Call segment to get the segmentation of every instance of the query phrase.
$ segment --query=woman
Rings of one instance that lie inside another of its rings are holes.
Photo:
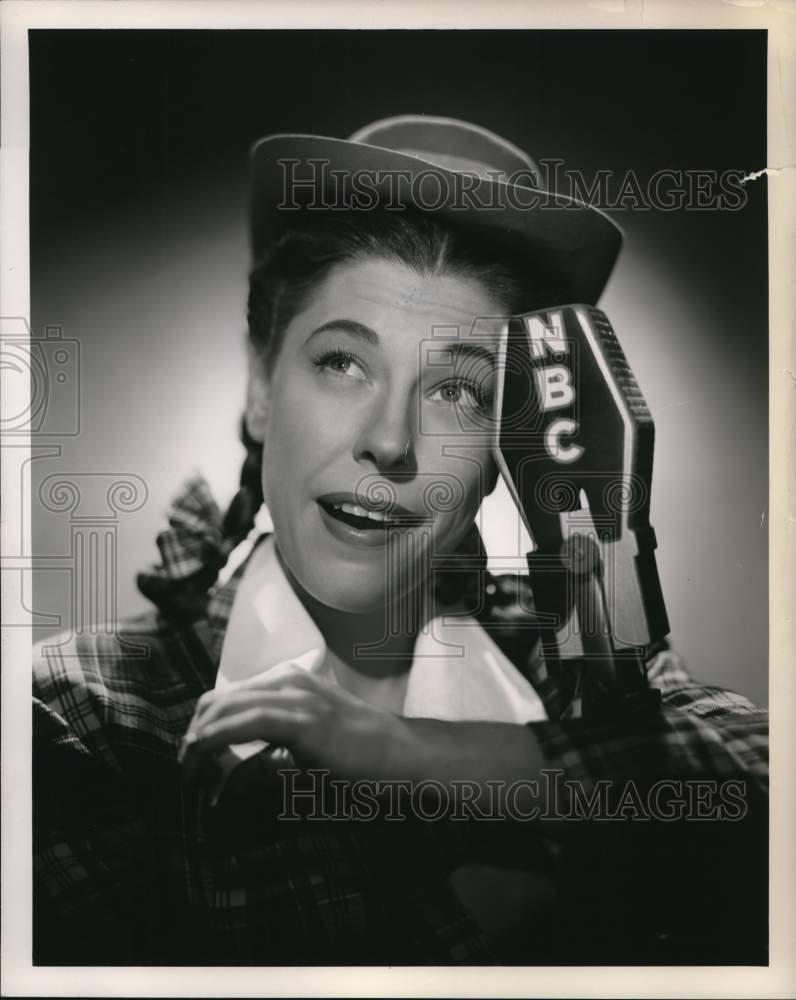
[[[533,162],[497,136],[464,123],[408,116],[372,124],[348,141],[272,136],[254,150],[254,259],[249,298],[250,369],[240,490],[223,520],[199,480],[175,503],[170,530],[158,538],[165,565],[139,581],[160,612],[131,622],[114,638],[47,647],[36,669],[35,790],[38,961],[71,963],[388,964],[434,962],[667,961],[666,942],[682,937],[667,959],[680,961],[706,907],[691,903],[688,919],[669,913],[681,900],[664,892],[672,864],[703,864],[708,853],[679,827],[608,834],[596,824],[556,821],[545,772],[558,772],[589,794],[605,779],[643,792],[656,781],[742,779],[750,814],[766,790],[765,719],[744,697],[695,685],[668,651],[650,659],[649,680],[662,690],[665,708],[659,717],[590,726],[561,718],[573,693],[544,670],[526,585],[488,576],[474,516],[498,479],[489,444],[500,317],[564,301],[595,301],[613,266],[620,238],[610,221],[582,205],[544,214],[526,181]],[[762,827],[741,822],[706,845],[717,861],[754,842]],[[707,961],[745,937],[717,923],[694,960]],[[263,499],[273,520],[273,534],[252,531]],[[369,809],[344,796],[371,781]],[[241,565],[223,583],[216,578],[234,549]],[[652,899],[653,924],[637,920],[637,906]],[[467,788],[466,818],[450,806]],[[535,809],[549,821],[517,822]],[[431,201],[429,178],[446,197]]]

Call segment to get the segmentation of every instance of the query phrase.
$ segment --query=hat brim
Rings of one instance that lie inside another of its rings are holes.
[[[596,304],[614,267],[624,237],[618,225],[601,211],[569,196],[470,173],[463,188],[462,174],[411,154],[345,140],[302,134],[276,134],[259,140],[251,151],[251,235],[254,258],[259,259],[267,247],[300,212],[313,208],[367,209],[385,203],[397,209],[414,206],[456,226],[466,228],[528,260],[530,283],[541,260],[563,287],[561,291],[570,303]]]

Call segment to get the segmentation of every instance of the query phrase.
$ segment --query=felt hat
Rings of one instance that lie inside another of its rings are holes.
[[[380,207],[392,210],[414,207],[504,248],[528,266],[530,284],[539,270],[552,277],[564,300],[595,305],[611,273],[622,242],[622,230],[603,212],[563,193],[545,190],[539,186],[540,173],[530,156],[497,134],[462,120],[421,115],[404,115],[380,120],[364,126],[347,139],[304,134],[274,134],[261,139],[252,148],[251,238],[255,260],[299,213],[308,210],[368,211]]]

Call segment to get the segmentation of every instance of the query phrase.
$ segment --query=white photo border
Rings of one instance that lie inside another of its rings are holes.
[[[793,543],[796,507],[793,455],[796,444],[796,361],[794,354],[796,136],[793,97],[796,92],[796,4],[791,0],[586,0],[476,3],[463,0],[268,2],[147,2],[9,0],[0,9],[2,56],[2,168],[0,192],[0,315],[30,317],[28,238],[28,30],[48,28],[231,29],[327,28],[654,29],[765,29],[768,34],[768,104],[770,312],[770,495],[769,500],[770,670],[772,757],[775,793],[771,811],[771,961],[769,967],[566,968],[44,968],[31,965],[31,800],[29,695],[30,631],[19,627],[3,629],[2,716],[2,996],[376,996],[791,997],[796,986],[792,943],[796,935],[796,870],[793,847],[796,837],[793,757],[796,689],[791,671],[794,643]],[[6,449],[2,456],[2,552],[18,546],[22,484],[5,474],[12,468]],[[6,412],[20,412],[27,401],[12,398],[17,379],[2,404]]]

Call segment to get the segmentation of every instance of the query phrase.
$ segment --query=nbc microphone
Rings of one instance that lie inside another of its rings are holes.
[[[655,428],[650,413],[606,314],[590,306],[569,305],[512,317],[503,333],[498,368],[494,455],[535,546],[526,556],[548,670],[576,670],[569,716],[601,716],[612,713],[655,709],[660,694],[648,687],[644,663],[650,650],[667,636],[669,627],[655,559],[656,540],[649,518]]]

